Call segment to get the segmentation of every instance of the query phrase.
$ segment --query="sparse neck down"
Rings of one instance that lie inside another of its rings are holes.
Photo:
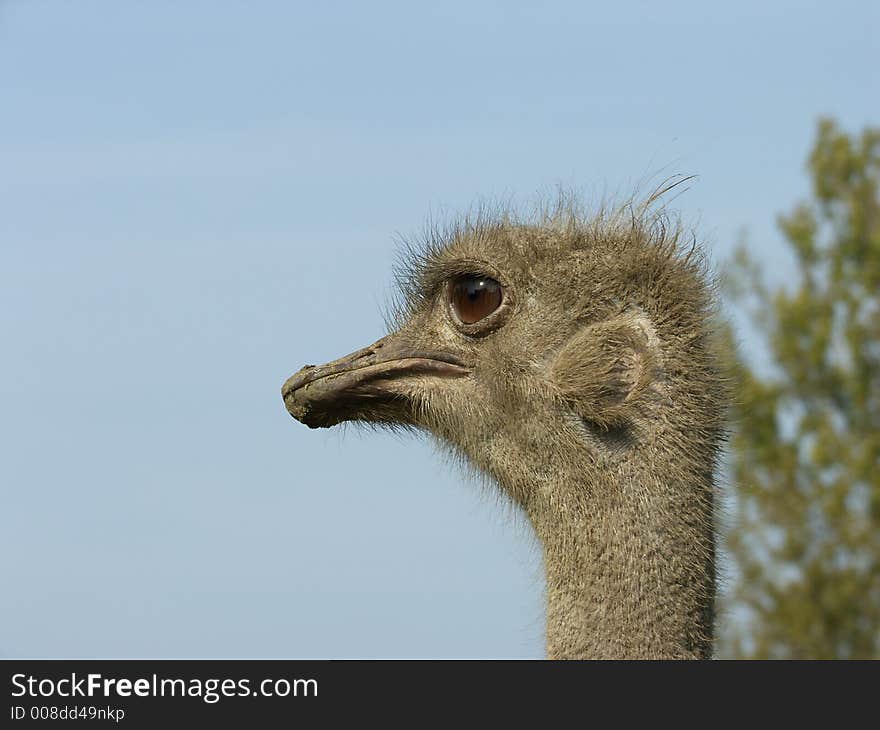
[[[662,461],[656,453],[600,458],[598,463],[574,465],[554,471],[546,467],[531,474],[532,485],[508,483],[510,479],[522,480],[525,474],[496,474],[507,487],[532,496],[522,504],[543,544],[546,579],[547,656],[556,659],[634,659],[711,658],[715,592],[712,471],[681,460]]]

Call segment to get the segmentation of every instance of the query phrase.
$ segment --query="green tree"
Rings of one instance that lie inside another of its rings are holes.
[[[756,261],[740,248],[730,275],[732,298],[747,310],[769,354],[769,366],[751,367],[741,355],[733,358],[738,391],[732,439],[733,512],[726,545],[735,565],[721,655],[763,658],[880,658],[880,196],[880,128],[867,128],[858,136],[845,134],[831,119],[822,119],[809,161],[813,197],[777,220],[798,264],[778,287],[769,287]]]

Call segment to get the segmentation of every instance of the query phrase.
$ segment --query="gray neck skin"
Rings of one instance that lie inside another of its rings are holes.
[[[523,462],[511,457],[492,464],[491,471],[510,494],[519,500],[542,542],[546,573],[547,655],[557,659],[642,658],[711,658],[714,593],[714,555],[711,472],[681,457],[664,461],[655,446],[648,455],[633,451],[631,446],[592,454],[580,464],[572,464],[571,453],[543,450],[538,468],[509,468]],[[530,449],[533,458],[542,452]]]

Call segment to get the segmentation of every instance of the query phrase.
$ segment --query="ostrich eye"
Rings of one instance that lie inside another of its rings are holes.
[[[457,278],[452,283],[450,295],[452,307],[461,322],[465,324],[473,324],[483,319],[498,309],[502,302],[503,296],[503,290],[500,284],[492,278],[469,275]]]

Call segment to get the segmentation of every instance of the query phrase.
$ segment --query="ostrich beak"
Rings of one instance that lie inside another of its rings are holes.
[[[282,395],[287,409],[292,416],[310,428],[329,427],[347,420],[402,421],[400,405],[409,400],[400,385],[402,380],[414,376],[463,377],[471,372],[458,357],[446,353],[413,349],[401,341],[398,336],[391,334],[367,347],[320,366],[307,365],[288,379],[282,387]]]

